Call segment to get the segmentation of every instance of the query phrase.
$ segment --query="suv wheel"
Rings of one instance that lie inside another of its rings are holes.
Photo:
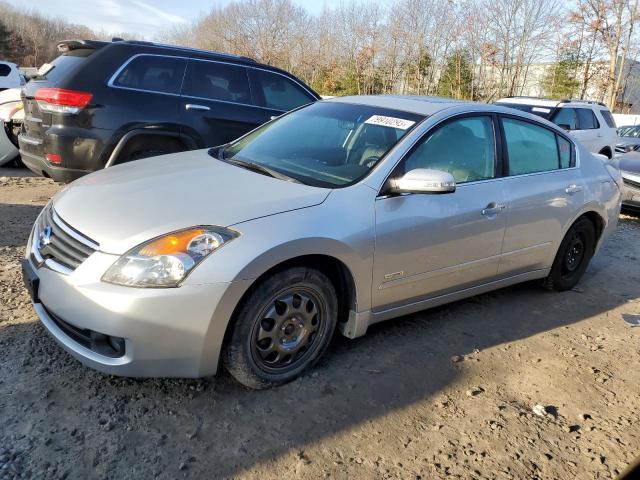
[[[228,372],[241,384],[254,389],[263,389],[293,380],[318,360],[329,345],[337,320],[338,305],[335,290],[331,282],[322,272],[312,268],[296,267],[276,273],[262,281],[243,302],[235,319],[229,339],[223,350],[222,360]]]
[[[544,282],[545,288],[557,291],[564,291],[573,288],[578,282],[586,270],[595,250],[596,239],[595,230],[592,222],[588,219],[583,217],[577,220],[567,233],[562,241],[553,263],[551,271],[549,275]]]
[[[185,149],[181,142],[174,139],[160,136],[145,136],[141,138],[135,137],[128,142],[120,154],[116,163],[119,164],[137,160],[156,156],[184,151]]]

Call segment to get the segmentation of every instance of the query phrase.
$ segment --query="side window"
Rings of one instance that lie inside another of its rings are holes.
[[[555,170],[559,168],[559,159],[558,146],[556,142],[556,134],[545,128],[531,123],[508,118],[502,118],[509,163],[509,175],[517,175]]]
[[[557,135],[558,149],[559,154],[560,158],[560,162],[561,168],[569,168],[571,163],[571,159],[572,149],[571,143],[563,137]]]
[[[0,63],[0,77],[8,77],[12,70],[10,66],[9,65]]]
[[[599,129],[599,124],[593,113],[592,109],[581,108],[576,109],[578,119],[579,129],[581,130],[594,129]]]
[[[577,119],[575,109],[571,108],[560,108],[554,115],[552,121],[554,123],[557,125],[567,126],[569,130],[573,130],[577,129]]]
[[[254,87],[258,97],[262,97],[263,102],[263,106],[273,109],[284,111],[288,111],[316,100],[306,92],[298,85],[291,80],[284,76],[263,70],[251,69]]]
[[[606,110],[600,110],[600,113],[604,119],[608,127],[612,128],[616,128],[616,124],[614,119],[610,111]]]
[[[186,62],[183,58],[160,56],[146,55],[142,55],[131,60],[114,80],[113,85],[128,88],[166,93],[178,94],[183,77]]]
[[[461,183],[486,179],[495,178],[495,138],[492,118],[488,116],[475,116],[458,119],[448,122],[423,138],[418,145],[405,159],[403,163],[404,173],[416,169],[431,169],[449,172],[453,175],[456,183]]]
[[[251,97],[246,68],[241,66],[214,62],[195,60],[190,60],[187,70],[182,91],[183,95],[238,103],[251,104]]]

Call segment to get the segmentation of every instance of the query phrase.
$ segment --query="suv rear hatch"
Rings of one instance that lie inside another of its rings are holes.
[[[67,109],[75,104],[79,106],[82,101],[88,97],[85,93],[84,97],[68,95],[75,92],[66,89],[58,90],[65,79],[72,75],[84,65],[87,60],[96,50],[105,46],[107,42],[83,41],[66,41],[58,44],[58,50],[63,53],[49,64],[44,64],[25,86],[22,95],[24,107],[24,118],[23,127],[20,137],[20,145],[23,152],[37,157],[44,158],[46,153],[46,132],[53,125],[79,125],[83,118],[64,110],[65,103]]]

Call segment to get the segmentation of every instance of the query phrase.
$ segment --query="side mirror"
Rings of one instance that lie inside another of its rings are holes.
[[[568,124],[558,124],[559,127],[566,131],[570,131],[571,129],[570,125]]]
[[[391,193],[433,193],[437,194],[444,193],[450,193],[456,191],[456,184],[453,175],[447,172],[437,170],[425,169],[415,169],[408,172],[400,178],[395,179],[391,179]]]

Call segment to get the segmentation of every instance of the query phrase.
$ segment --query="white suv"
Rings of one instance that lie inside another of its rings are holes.
[[[613,157],[617,140],[617,135],[615,122],[609,110],[603,103],[583,100],[552,100],[533,97],[508,97],[498,100],[496,104],[513,108],[540,116],[556,124],[566,130],[575,138],[584,145],[592,152],[602,154],[609,158]]]

